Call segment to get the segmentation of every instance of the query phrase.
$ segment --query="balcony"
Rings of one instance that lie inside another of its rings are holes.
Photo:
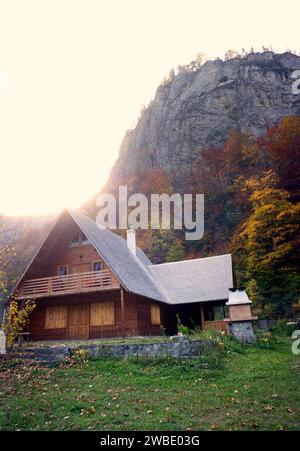
[[[17,299],[34,299],[44,297],[63,295],[77,293],[81,293],[101,291],[119,288],[120,285],[109,270],[98,271],[74,274],[63,276],[51,277],[27,280],[22,285],[17,295]]]

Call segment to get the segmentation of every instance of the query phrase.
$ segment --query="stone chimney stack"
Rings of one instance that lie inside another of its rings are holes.
[[[127,230],[127,246],[131,253],[135,256],[136,254],[136,233],[134,229],[131,228]]]

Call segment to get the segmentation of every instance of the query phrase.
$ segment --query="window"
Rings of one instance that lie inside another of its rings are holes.
[[[69,244],[68,247],[75,247],[77,246],[89,244],[89,241],[85,234],[81,232],[77,232],[73,239],[72,240]]]
[[[102,301],[104,302],[92,303],[91,306],[91,326],[101,326],[114,325],[115,323],[115,305],[114,301]]]
[[[80,236],[79,233],[76,233],[76,234],[71,241],[68,247],[74,247],[79,246],[79,240]]]
[[[225,306],[221,305],[205,305],[204,308],[204,320],[207,321],[218,321],[223,320],[226,316],[227,318],[227,309]]]
[[[58,271],[58,275],[60,276],[64,276],[68,275],[68,266],[66,265],[61,265],[63,266],[59,266]]]
[[[67,324],[67,307],[65,306],[59,306],[55,307],[50,307],[46,309],[45,324],[45,329],[51,329],[66,328]]]
[[[154,325],[161,325],[160,310],[160,306],[157,304],[151,304],[151,324]]]
[[[99,261],[95,261],[93,262],[92,263],[92,271],[101,271],[102,269],[102,263]]]
[[[214,321],[221,320],[223,320],[225,318],[225,314],[224,307],[222,306],[214,306],[213,309],[213,315]]]
[[[82,232],[81,237],[82,244],[88,244],[89,242],[89,241],[85,234],[83,233]]]
[[[77,233],[72,240],[72,243],[79,243],[79,233]]]

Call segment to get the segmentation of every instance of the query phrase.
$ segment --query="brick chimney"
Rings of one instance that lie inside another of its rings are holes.
[[[127,230],[127,246],[131,253],[135,256],[136,254],[136,233],[134,229],[131,228]]]

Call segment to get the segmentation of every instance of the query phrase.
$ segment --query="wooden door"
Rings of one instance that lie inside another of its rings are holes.
[[[90,324],[89,317],[89,304],[81,304],[77,305],[71,305],[69,311],[69,339],[89,339],[89,322]]]

